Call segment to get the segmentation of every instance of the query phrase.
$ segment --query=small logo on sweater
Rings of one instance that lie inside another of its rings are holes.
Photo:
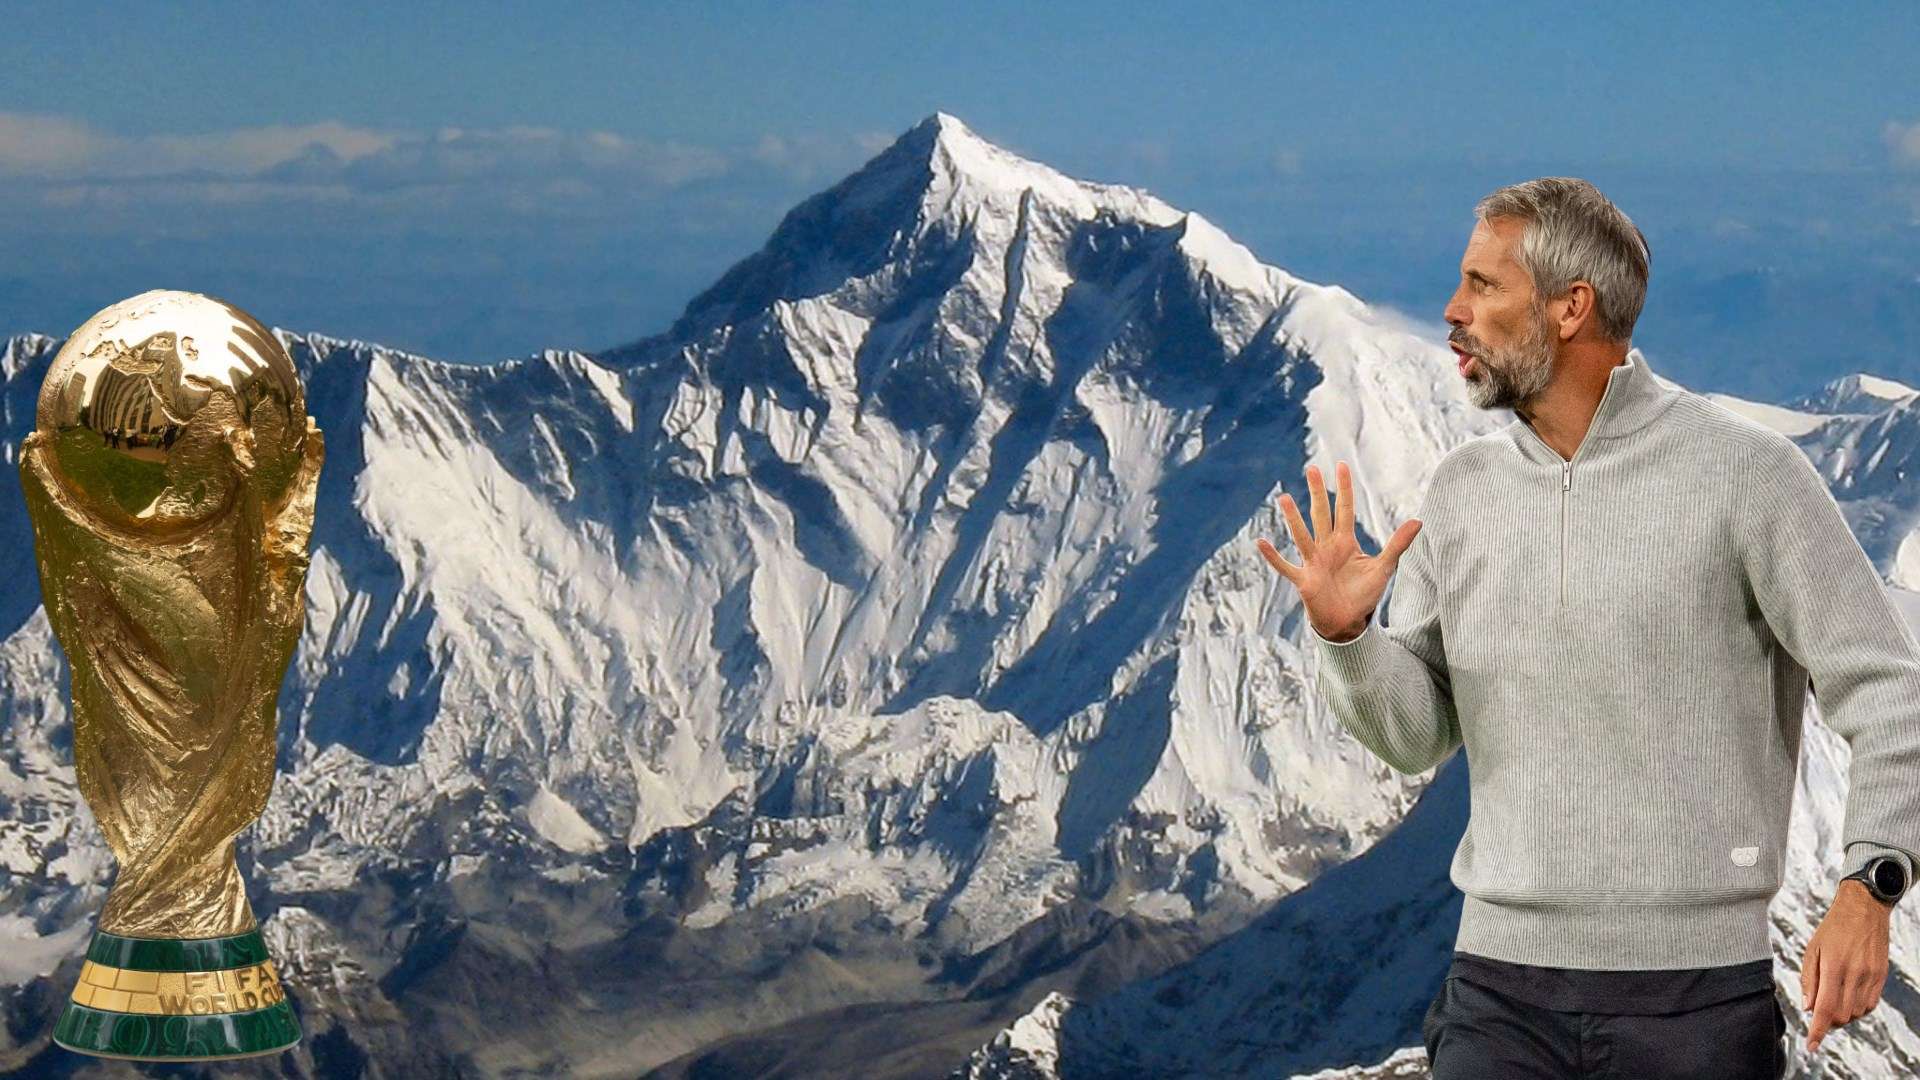
[[[1747,847],[1737,847],[1731,850],[1730,856],[1733,863],[1742,866],[1753,866],[1757,860],[1758,846],[1749,846]]]

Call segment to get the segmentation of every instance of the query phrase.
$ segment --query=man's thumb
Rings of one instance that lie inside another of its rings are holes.
[[[1411,518],[1401,524],[1388,539],[1383,547],[1381,555],[1393,568],[1397,568],[1400,557],[1410,545],[1422,526],[1422,522],[1416,518]]]

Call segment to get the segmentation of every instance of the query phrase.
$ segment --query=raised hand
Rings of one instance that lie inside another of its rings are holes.
[[[1313,629],[1323,637],[1337,642],[1350,640],[1364,631],[1404,553],[1422,526],[1419,519],[1408,519],[1393,532],[1378,555],[1368,555],[1360,550],[1355,531],[1352,483],[1347,463],[1336,462],[1338,498],[1330,514],[1324,483],[1317,465],[1306,467],[1314,529],[1311,535],[1290,495],[1283,491],[1278,498],[1302,561],[1301,566],[1288,562],[1265,537],[1256,542],[1262,556],[1297,588]]]

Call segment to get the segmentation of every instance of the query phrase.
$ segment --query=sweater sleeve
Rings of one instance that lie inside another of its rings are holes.
[[[1405,551],[1396,570],[1389,602],[1391,624],[1370,625],[1352,640],[1333,643],[1308,625],[1319,659],[1318,689],[1346,730],[1395,770],[1413,775],[1439,764],[1463,741],[1452,697],[1432,568],[1429,526],[1422,516],[1423,527]]]
[[[1893,854],[1911,870],[1920,851],[1920,645],[1842,514],[1832,493],[1799,446],[1783,436],[1763,440],[1749,455],[1735,539],[1750,588],[1777,641],[1809,673],[1823,720],[1851,746],[1849,781],[1842,826],[1843,875],[1854,872],[1876,854]]]

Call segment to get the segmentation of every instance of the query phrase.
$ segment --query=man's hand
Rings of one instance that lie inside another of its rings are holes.
[[[1423,524],[1415,518],[1401,524],[1387,540],[1378,556],[1361,553],[1356,537],[1351,476],[1346,462],[1336,462],[1338,495],[1333,514],[1329,514],[1325,487],[1318,466],[1306,466],[1315,534],[1310,534],[1292,498],[1283,491],[1278,497],[1303,565],[1297,566],[1287,561],[1270,542],[1263,537],[1256,542],[1262,557],[1297,587],[1313,629],[1330,640],[1345,641],[1363,632],[1402,556]]]
[[[1878,901],[1860,879],[1841,880],[1832,905],[1807,945],[1800,968],[1804,1010],[1810,1006],[1808,1051],[1817,1051],[1828,1030],[1863,1016],[1879,1003],[1889,968],[1889,928],[1891,905]]]

